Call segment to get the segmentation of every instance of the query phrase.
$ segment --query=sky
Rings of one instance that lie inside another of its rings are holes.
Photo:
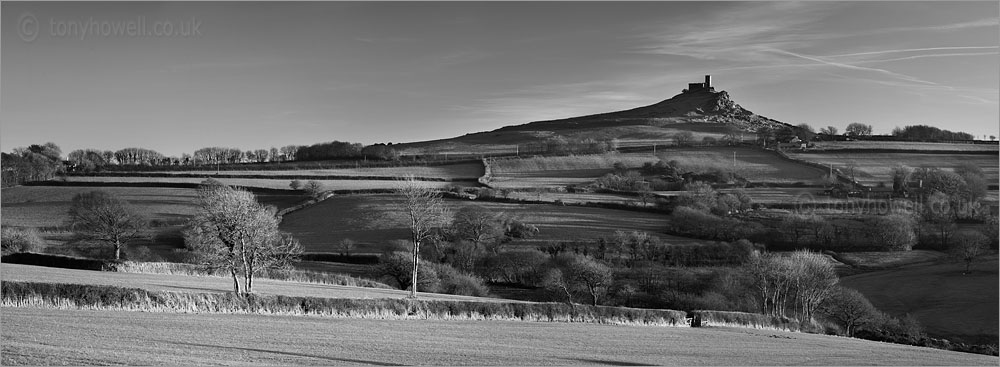
[[[1000,135],[1000,2],[889,2],[314,2],[216,2],[2,3],[0,51],[0,150],[53,141],[67,153],[75,149],[145,147],[175,157],[209,145],[250,149],[310,144],[335,140],[365,143],[408,142],[446,138],[530,122],[627,109],[660,102],[711,73],[714,86],[751,111],[786,123],[843,128],[854,121],[873,125],[875,133],[888,133],[896,126],[925,124],[982,135]]]

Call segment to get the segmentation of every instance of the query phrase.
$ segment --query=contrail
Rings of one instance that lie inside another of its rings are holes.
[[[886,62],[906,60],[923,58],[934,57],[942,57],[965,56],[970,56],[993,55],[1000,55],[1000,52],[987,52],[983,53],[960,53],[940,54],[918,55],[911,56],[898,58],[889,59],[867,60],[860,61],[856,61],[856,63],[869,63]]]
[[[832,66],[849,69],[882,73],[899,79],[930,85],[939,85],[936,83],[901,74],[882,69],[865,67],[824,60],[819,58],[802,55],[778,49],[769,49],[773,52],[786,55],[808,60]]]
[[[892,53],[914,52],[921,51],[957,50],[968,49],[998,49],[1000,46],[958,46],[956,47],[945,47],[923,48],[904,49],[888,50],[867,52],[846,54],[823,56],[826,57],[842,57],[855,56],[870,55]]]

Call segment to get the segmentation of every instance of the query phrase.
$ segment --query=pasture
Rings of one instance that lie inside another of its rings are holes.
[[[155,224],[147,233],[148,238],[137,240],[132,246],[143,245],[161,256],[168,255],[180,244],[180,229],[196,211],[198,196],[196,189],[153,187],[103,187],[71,186],[18,186],[3,189],[0,193],[0,216],[3,226],[39,228],[47,244],[46,252],[73,255],[89,255],[104,248],[91,248],[82,244],[68,245],[70,234],[64,227],[73,198],[76,194],[96,190],[106,191],[128,201],[137,211]],[[298,204],[306,199],[304,195],[290,190],[286,192],[256,192],[257,198],[263,204],[275,206],[281,210]]]
[[[316,176],[366,176],[399,178],[408,175],[419,177],[425,177],[449,179],[455,179],[474,180],[483,175],[484,171],[482,163],[462,163],[458,164],[427,166],[374,167],[343,168],[327,169],[322,168],[310,169],[276,170],[226,170],[218,173],[229,175],[281,176],[297,175]],[[211,177],[214,171],[166,171],[164,172],[149,172],[163,174],[199,174]]]
[[[397,208],[399,198],[394,195],[380,194],[376,195],[354,195],[333,197],[320,203],[286,215],[280,228],[295,235],[307,252],[338,252],[337,243],[342,239],[349,238],[359,243],[357,253],[378,253],[383,249],[381,245],[393,240],[409,240],[408,219]],[[563,206],[540,204],[516,204],[446,199],[445,204],[454,212],[462,206],[477,205],[496,212],[504,211],[519,217],[525,222],[539,227],[540,233],[527,243],[537,243],[541,241],[591,240],[610,235],[617,230],[639,230],[656,234],[669,243],[703,243],[704,241],[671,236],[659,233],[665,228],[667,216],[660,214],[598,208]]]
[[[893,166],[903,165],[913,168],[927,167],[951,170],[965,163],[971,163],[981,168],[984,172],[988,181],[995,183],[1000,179],[1000,154],[995,155],[987,154],[965,154],[955,153],[943,154],[921,153],[873,153],[844,151],[846,152],[787,152],[790,157],[818,163],[825,166],[832,165],[833,169],[838,169],[849,178],[851,174],[851,166],[857,181],[865,185],[876,185],[880,183],[884,183],[891,187]]]
[[[109,177],[87,176],[69,176],[65,181],[74,182],[110,182],[133,183],[176,183],[197,184],[212,176],[207,174],[201,178],[173,177]],[[317,180],[322,186],[322,190],[358,190],[391,189],[398,188],[398,181],[389,179],[383,180],[360,180],[346,179],[344,180]],[[217,180],[227,185],[269,189],[291,190],[289,186],[291,180],[285,179],[256,179],[234,178],[218,178]],[[430,187],[439,188],[445,188],[453,186],[477,186],[477,181],[471,180],[469,181],[439,182],[426,182]]]
[[[55,268],[15,264],[4,264],[0,272],[3,280],[12,281],[99,285],[143,289],[150,291],[185,292],[196,293],[224,293],[233,291],[233,284],[231,278],[210,276],[197,276],[170,274],[125,273]],[[410,292],[400,290],[357,287],[255,278],[253,284],[255,294],[307,297],[368,299],[375,298],[406,298]],[[515,302],[519,301],[430,293],[420,293],[421,299],[436,300],[471,301],[488,302],[492,301]]]
[[[963,275],[964,263],[952,262],[915,265],[849,276],[841,279],[842,284],[860,291],[879,309],[894,315],[909,314],[916,318],[931,336],[970,343],[985,344],[996,344],[998,340],[998,330],[1000,323],[997,311],[1000,307],[998,264],[997,255],[991,255],[987,260],[973,264],[973,272]]]
[[[656,153],[613,153],[571,156],[495,159],[491,165],[493,180],[489,184],[501,188],[550,188],[592,182],[599,177],[610,172],[617,161],[631,168],[640,168],[645,162],[654,163],[660,160],[675,161],[684,170],[699,172],[714,170],[730,171],[753,182],[786,183],[821,183],[827,173],[825,170],[783,159],[775,153],[756,149],[741,147],[707,147],[703,148],[667,148],[657,149]]]
[[[592,324],[495,321],[384,320],[233,314],[189,314],[3,307],[1,325],[4,331],[1,362],[5,365],[106,364],[148,365],[341,365],[580,365],[870,365],[997,365],[996,357],[819,335],[747,329],[719,328],[641,327]]]
[[[839,150],[856,149],[903,150],[938,151],[967,151],[971,152],[984,151],[999,152],[1000,148],[997,144],[975,144],[953,143],[919,142],[901,142],[879,141],[821,141],[813,143],[816,145],[810,150]]]

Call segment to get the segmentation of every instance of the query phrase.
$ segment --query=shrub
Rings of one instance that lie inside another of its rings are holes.
[[[395,252],[383,255],[375,269],[376,274],[393,280],[399,288],[405,290],[410,288],[412,284],[413,258],[412,253],[402,252]],[[440,284],[440,280],[436,271],[430,264],[431,263],[420,260],[418,271],[417,287],[418,291],[432,293],[437,292]]]
[[[440,280],[437,291],[439,293],[470,296],[484,297],[489,294],[489,290],[481,278],[473,275],[462,273],[448,265],[444,264],[430,263],[429,265],[434,268]]]
[[[301,190],[303,187],[303,185],[301,181],[297,179],[296,180],[292,180],[289,185],[291,189],[296,190]]]
[[[36,252],[45,246],[45,242],[41,237],[37,229],[33,228],[17,228],[5,227],[0,230],[0,247],[3,255],[22,252]]]

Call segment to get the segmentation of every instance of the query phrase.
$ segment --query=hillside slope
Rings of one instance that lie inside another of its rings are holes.
[[[461,153],[478,152],[496,152],[496,147],[489,149],[489,145],[525,145],[538,144],[555,137],[579,140],[589,139],[602,140],[616,139],[627,144],[631,141],[671,141],[674,134],[684,131],[693,133],[696,141],[708,136],[719,138],[727,134],[744,134],[751,139],[754,133],[763,127],[775,128],[789,125],[782,122],[758,115],[736,103],[726,91],[716,91],[710,88],[685,91],[668,99],[651,105],[620,111],[553,120],[531,122],[525,124],[505,127],[491,131],[467,134],[456,138],[401,144],[397,146],[410,153],[451,152]]]

